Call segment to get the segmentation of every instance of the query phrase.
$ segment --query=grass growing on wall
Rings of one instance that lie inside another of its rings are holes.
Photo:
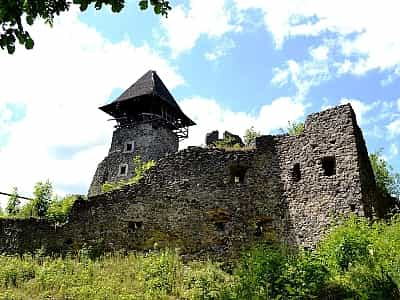
[[[154,160],[150,160],[146,162],[142,161],[140,156],[136,156],[134,157],[135,175],[132,177],[127,179],[123,179],[115,182],[107,182],[103,184],[101,188],[103,192],[107,192],[120,189],[127,185],[135,184],[139,182],[140,179],[142,179],[145,172],[155,166],[155,162]]]
[[[124,255],[116,253],[103,256],[95,260],[90,259],[84,248],[77,257],[53,258],[37,256],[12,257],[0,256],[0,299],[243,299],[320,299],[324,297],[331,299],[399,299],[400,273],[400,216],[395,216],[390,222],[378,221],[371,224],[364,219],[352,218],[336,228],[312,251],[295,251],[280,245],[259,244],[244,252],[228,271],[216,262],[209,261],[184,263],[175,251],[165,250],[144,255],[132,254]]]

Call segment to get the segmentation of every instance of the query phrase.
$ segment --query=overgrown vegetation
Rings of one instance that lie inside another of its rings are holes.
[[[373,170],[378,191],[383,195],[387,195],[387,194],[391,195],[400,199],[400,173],[395,173],[390,165],[386,161],[382,156],[382,149],[370,154],[369,156],[371,164]]]
[[[255,130],[253,125],[250,128],[246,129],[244,136],[244,141],[246,146],[255,146],[255,142],[256,138],[261,136],[261,134],[260,132]]]
[[[108,192],[113,190],[117,190],[123,188],[124,186],[138,183],[141,178],[143,178],[144,172],[150,169],[154,166],[155,166],[155,162],[154,160],[150,160],[146,162],[142,161],[140,156],[135,156],[134,159],[134,166],[135,166],[134,170],[135,174],[133,177],[126,179],[121,180],[114,182],[107,182],[102,185],[102,192]]]
[[[304,123],[302,122],[295,122],[297,121],[290,122],[290,121],[288,122],[287,133],[292,136],[301,134],[304,130]]]
[[[64,197],[59,197],[53,193],[53,188],[51,183],[48,179],[47,181],[40,181],[35,184],[33,192],[34,196],[32,200],[25,202],[22,206],[20,200],[18,197],[18,189],[14,188],[9,198],[5,212],[0,212],[0,216],[4,218],[43,218],[55,223],[62,223],[66,222],[70,211],[74,202],[79,198],[83,198],[82,196],[76,195],[68,195]]]
[[[324,297],[328,299],[399,299],[400,275],[400,216],[395,216],[389,221],[376,221],[372,223],[365,219],[353,217],[333,229],[329,235],[312,251],[298,251],[279,245],[259,244],[244,252],[241,257],[228,267],[211,261],[184,263],[176,251],[166,250],[146,254],[126,254],[114,253],[91,260],[83,249],[77,257],[55,258],[36,256],[12,257],[0,256],[0,299],[251,299],[320,299]]]
[[[242,149],[241,145],[235,141],[235,140],[232,136],[228,135],[229,136],[226,136],[222,139],[218,140],[213,143],[213,147],[220,149],[231,150],[233,151]]]

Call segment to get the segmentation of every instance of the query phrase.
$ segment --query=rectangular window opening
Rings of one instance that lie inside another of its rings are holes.
[[[292,171],[292,177],[293,181],[297,182],[301,180],[301,174],[300,165],[301,164],[298,163],[294,164]]]
[[[134,232],[143,227],[143,222],[141,221],[129,221],[128,224],[128,229],[132,232]]]
[[[230,182],[233,183],[237,184],[244,183],[245,181],[245,176],[247,171],[247,167],[238,165],[234,165],[230,167]]]
[[[328,157],[324,157],[322,160],[322,167],[324,172],[324,176],[331,176],[336,174],[336,161],[334,156],[330,156]]]
[[[134,142],[132,141],[130,142],[125,143],[124,150],[124,152],[132,152],[134,149]]]
[[[214,225],[216,230],[219,231],[224,231],[225,229],[225,224],[226,223],[222,222],[218,221],[220,222],[215,222]]]
[[[258,237],[263,236],[263,235],[267,228],[271,227],[273,219],[269,217],[267,217],[257,221],[255,225],[256,225],[256,229],[254,234]]]
[[[121,164],[119,167],[119,174],[120,176],[127,175],[128,167],[128,165],[126,164]]]

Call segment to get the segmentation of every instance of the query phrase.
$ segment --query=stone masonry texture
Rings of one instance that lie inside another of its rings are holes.
[[[306,120],[304,132],[298,135],[269,135],[256,138],[256,149],[244,151],[227,151],[216,149],[193,147],[177,152],[177,141],[161,128],[141,127],[134,130],[118,129],[114,134],[111,149],[105,160],[100,164],[93,181],[89,201],[79,200],[74,204],[67,223],[56,227],[43,221],[25,220],[0,220],[0,251],[5,252],[21,252],[42,246],[67,251],[89,245],[106,250],[135,250],[142,251],[165,246],[180,248],[182,253],[191,256],[213,255],[226,256],[255,241],[281,241],[301,247],[314,247],[332,223],[350,214],[369,217],[382,215],[387,208],[380,204],[376,195],[375,182],[366,147],[352,108],[347,104],[310,115]],[[108,170],[107,180],[116,176],[116,166],[122,161],[129,161],[131,157],[125,159],[122,146],[125,140],[137,140],[137,151],[145,158],[158,158],[156,166],[149,170],[138,184],[127,186],[120,190],[101,194],[97,189],[103,170]],[[162,145],[139,149],[143,144],[160,141]]]

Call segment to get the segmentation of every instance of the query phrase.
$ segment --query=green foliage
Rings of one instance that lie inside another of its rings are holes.
[[[397,250],[400,245],[400,221],[399,216],[396,216],[388,222],[384,221],[376,221],[370,225],[367,219],[352,217],[343,224],[335,228],[319,245],[317,253],[323,260],[330,272],[331,276],[331,280],[345,292],[346,297],[351,297],[359,299],[399,299],[400,275],[400,256]]]
[[[154,160],[150,160],[146,162],[142,162],[141,158],[138,155],[134,157],[135,175],[131,178],[114,182],[107,182],[102,185],[102,192],[108,192],[114,190],[122,189],[124,186],[138,183],[140,179],[142,179],[145,171],[146,171],[150,169],[154,166],[155,166],[155,162]]]
[[[233,277],[223,271],[215,263],[190,263],[185,265],[175,251],[166,250],[159,253],[151,253],[147,256],[131,254],[125,255],[113,254],[94,260],[83,257],[74,258],[68,257],[63,259],[59,258],[25,256],[21,258],[4,256],[0,256],[0,299],[100,299],[142,299],[147,300],[164,299],[234,299],[226,296],[225,291],[231,287]]]
[[[244,141],[246,145],[247,146],[251,146],[255,145],[255,139],[260,136],[261,136],[261,133],[255,130],[253,126],[252,126],[248,129],[246,129],[244,137]]]
[[[316,297],[318,293],[325,283],[329,274],[327,268],[323,265],[321,260],[313,253],[301,252],[297,254],[291,253],[283,246],[279,247],[264,245],[260,245],[246,252],[236,272],[239,278],[239,283],[237,286],[237,291],[238,299],[302,299]]]
[[[123,255],[116,253],[98,257],[93,255],[93,248],[84,246],[77,257],[53,258],[38,256],[26,256],[20,257],[0,256],[0,299],[168,299],[234,300],[285,299],[400,299],[400,219],[400,215],[395,215],[391,220],[371,222],[364,218],[352,217],[331,229],[330,233],[323,239],[315,250],[300,251],[279,245],[259,244],[244,252],[241,258],[232,263],[233,273],[225,271],[220,264],[209,261],[195,261],[184,263],[176,251],[166,250],[144,254],[133,254]]]
[[[25,205],[23,205],[19,211],[19,212],[16,216],[19,218],[29,218],[34,216],[34,210],[33,201],[28,201],[30,202],[25,203]]]
[[[219,149],[234,150],[240,150],[241,148],[240,144],[236,143],[234,143],[234,138],[230,136],[228,136],[224,138],[225,139],[215,141],[214,144],[215,147]]]
[[[388,194],[400,198],[400,173],[394,173],[392,167],[381,157],[382,149],[370,154],[369,156],[371,164],[373,170],[378,191],[383,195],[387,195]]]
[[[78,196],[76,195],[68,195],[60,199],[56,197],[52,200],[46,214],[47,219],[55,223],[64,223],[66,222],[72,207],[75,201],[77,200]]]
[[[15,42],[17,41],[28,49],[34,48],[34,42],[29,33],[24,27],[24,20],[27,25],[31,26],[37,18],[42,19],[51,26],[53,25],[54,17],[69,10],[71,4],[78,5],[81,11],[85,11],[92,3],[97,10],[101,9],[103,5],[110,6],[114,13],[120,12],[125,6],[125,0],[72,0],[72,2],[68,0],[23,0],[19,1],[0,1],[0,25],[2,29],[0,32],[0,45],[1,49],[7,49],[9,54],[15,53]],[[151,5],[155,13],[167,17],[168,12],[171,8],[168,0],[140,0],[139,5],[140,9],[145,10]]]
[[[18,197],[18,191],[17,187],[14,187],[11,193],[11,196],[9,197],[6,209],[7,214],[10,216],[14,216],[18,214],[20,208],[19,206],[21,202],[19,198]]]
[[[300,122],[290,122],[289,120],[287,130],[288,134],[292,136],[295,135],[301,134],[304,130],[304,123]]]
[[[40,181],[35,184],[33,195],[34,193],[34,198],[31,202],[31,203],[32,209],[31,207],[32,216],[37,217],[45,217],[47,213],[47,211],[51,203],[52,199],[53,190],[52,185],[48,179],[46,182],[44,182]]]

